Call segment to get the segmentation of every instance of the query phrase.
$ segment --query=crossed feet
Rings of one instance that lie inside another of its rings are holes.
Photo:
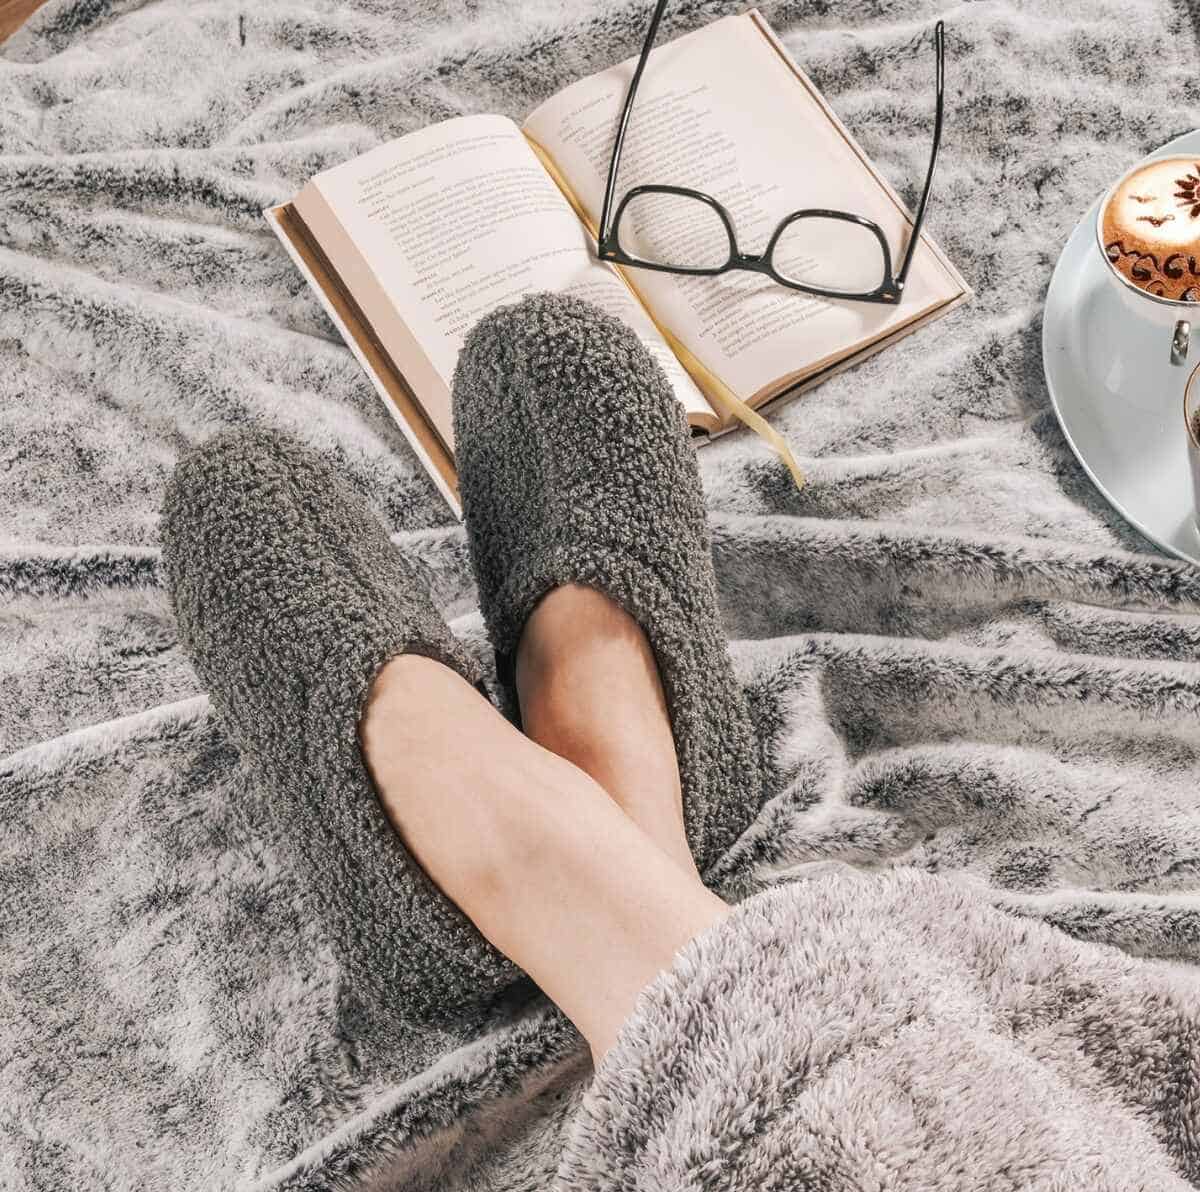
[[[686,840],[679,773],[664,693],[651,646],[639,625],[609,598],[591,588],[569,584],[549,592],[528,618],[517,652],[516,681],[524,732],[517,730],[463,678],[437,661],[415,655],[397,655],[376,676],[359,727],[362,750],[383,806],[408,850],[489,941],[527,972],[580,1029],[599,1064],[644,988],[690,939],[730,913],[728,905],[702,885]]]

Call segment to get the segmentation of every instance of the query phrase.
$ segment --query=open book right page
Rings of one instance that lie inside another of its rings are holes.
[[[642,184],[676,185],[709,193],[730,211],[742,253],[762,253],[779,221],[799,208],[845,210],[875,220],[886,237],[896,270],[909,240],[909,214],[878,177],[754,13],[722,19],[655,49],[643,75],[625,142],[615,198]],[[966,286],[923,236],[899,306],[817,298],[780,286],[762,275],[738,271],[714,277],[688,276],[633,268],[623,270],[662,328],[739,399],[755,405],[963,295]],[[598,223],[619,109],[635,66],[633,59],[561,90],[532,113],[523,130],[551,158],[593,227]],[[790,235],[776,253],[800,279],[832,289],[881,281],[881,254],[875,238],[860,228],[819,219]],[[640,254],[694,258],[724,255],[711,210],[648,198],[634,203],[619,227],[624,249]],[[929,43],[929,92],[908,98],[928,108],[931,147],[935,104],[933,42]],[[921,162],[913,186],[923,183],[926,161]]]

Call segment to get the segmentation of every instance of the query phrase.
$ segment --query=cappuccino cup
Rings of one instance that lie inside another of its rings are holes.
[[[1191,353],[1194,323],[1200,322],[1200,160],[1193,156],[1174,155],[1145,162],[1131,170],[1112,187],[1098,207],[1095,226],[1097,248],[1106,265],[1109,283],[1121,297],[1113,325],[1095,329],[1107,344],[1107,352],[1117,354],[1106,374],[1115,388],[1139,387],[1153,376],[1162,376],[1161,363],[1175,369],[1186,364]]]

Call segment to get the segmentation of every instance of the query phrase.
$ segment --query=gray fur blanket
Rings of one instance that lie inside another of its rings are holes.
[[[401,1048],[366,1030],[264,811],[180,652],[158,569],[157,512],[166,476],[183,447],[235,422],[284,428],[337,461],[436,579],[436,599],[483,656],[463,537],[259,214],[325,166],[436,119],[478,110],[522,115],[558,86],[635,51],[647,1],[510,0],[53,0],[0,53],[0,1068],[0,1187],[22,1189],[546,1188],[591,1074],[575,1034],[538,1000],[455,1030],[414,1031]],[[1184,1179],[1199,1187],[1196,1038],[1175,1029],[1160,998],[1137,995],[1138,972],[1200,999],[1200,573],[1156,555],[1102,505],[1071,456],[1048,409],[1039,352],[1041,300],[1058,250],[1079,214],[1117,171],[1197,122],[1197,27],[1173,0],[992,0],[944,9],[934,0],[785,3],[763,5],[785,40],[886,174],[911,198],[928,150],[928,29],[943,14],[948,26],[947,130],[930,228],[978,292],[975,302],[776,414],[812,479],[802,494],[756,438],[735,434],[702,451],[724,612],[769,766],[770,802],[740,843],[747,889],[819,875],[828,867],[937,873],[994,924],[1037,919],[1097,973],[1123,974],[1107,993],[1115,1023],[1138,1004],[1151,1058],[1123,1094],[1137,1136],[1193,1140]],[[939,917],[897,895],[891,911],[932,955]],[[670,33],[730,11],[715,0],[682,0],[669,8]],[[1039,1010],[1051,1021],[1069,1012],[1066,997]]]

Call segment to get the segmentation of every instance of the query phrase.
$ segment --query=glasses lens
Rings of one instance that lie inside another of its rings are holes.
[[[645,192],[636,195],[624,206],[616,229],[618,242],[623,251],[638,260],[648,263],[688,269],[716,269],[726,264],[731,254],[731,244],[726,226],[714,208],[701,200],[681,195],[658,192]]]
[[[884,282],[885,262],[882,246],[873,232],[861,225],[849,221],[818,216],[806,216],[794,220],[785,227],[773,250],[772,263],[777,273],[788,281],[849,294],[872,293]]]

